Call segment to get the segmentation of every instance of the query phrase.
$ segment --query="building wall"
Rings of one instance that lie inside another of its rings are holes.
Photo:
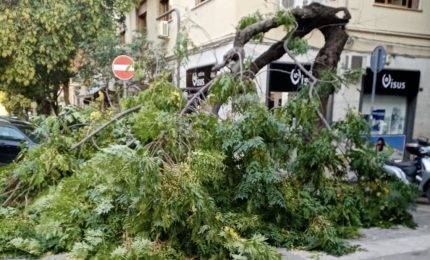
[[[420,81],[420,92],[418,92],[414,124],[413,139],[422,136],[430,136],[430,122],[423,116],[430,107],[428,103],[430,99],[430,75],[426,72],[430,71],[430,26],[430,1],[421,0],[420,6],[419,10],[408,10],[385,7],[376,4],[371,0],[355,0],[351,1],[336,1],[339,6],[343,5],[347,5],[353,17],[347,27],[350,38],[342,55],[342,61],[346,61],[346,56],[350,57],[354,55],[363,57],[363,68],[370,67],[371,51],[378,46],[383,46],[387,53],[387,62],[384,68],[391,69],[418,70],[421,72]],[[359,109],[360,105],[361,81],[356,84],[351,86],[342,88],[334,97],[333,121],[343,118],[348,108]]]
[[[376,44],[385,44],[388,50],[399,55],[430,56],[428,49],[430,45],[430,1],[421,0],[419,10],[408,10],[386,7],[376,4],[371,0],[326,0],[322,3],[335,7],[347,6],[353,17],[347,27],[351,38],[346,49],[353,51],[370,52]],[[189,32],[189,36],[197,47],[233,36],[238,22],[242,17],[257,11],[263,14],[276,12],[279,8],[279,0],[207,0],[197,6],[193,0],[170,0],[170,7],[179,10],[181,17],[181,25],[186,26]],[[155,20],[159,15],[159,0],[147,0],[147,36],[153,41],[166,43],[166,48],[171,55],[175,43],[177,23],[176,15],[172,13],[172,18],[169,22],[170,36],[166,39],[159,39],[158,34],[158,28],[159,22]],[[132,32],[136,30],[137,18],[135,9],[126,17],[126,41],[130,42],[132,38]],[[308,37],[310,44],[316,47],[323,45],[323,39],[319,33],[314,32]],[[281,39],[284,34],[281,28],[268,33],[266,41]]]
[[[398,55],[403,55],[425,57],[430,57],[430,53],[429,49],[430,43],[430,27],[427,25],[430,24],[430,1],[420,0],[421,7],[418,11],[413,10],[397,9],[374,4],[373,0],[355,0],[348,3],[349,9],[352,15],[352,19],[348,25],[348,28],[351,39],[350,45],[347,49],[358,50],[364,52],[369,52],[373,49],[375,45],[384,45],[388,52]]]
[[[430,2],[425,0],[420,0],[420,8],[417,10],[401,9],[389,7],[379,4],[375,4],[373,0],[352,0],[350,1],[337,1],[339,6],[348,6],[352,15],[352,19],[349,25],[349,28],[360,29],[375,32],[397,33],[408,34],[413,36],[420,35],[430,35],[430,28],[428,24],[430,18],[429,14],[430,6]]]
[[[430,71],[430,15],[430,1],[421,0],[419,10],[407,10],[388,7],[375,4],[373,0],[323,0],[325,4],[335,7],[347,7],[353,16],[347,27],[350,37],[341,58],[341,63],[345,63],[352,56],[363,56],[362,68],[370,67],[370,56],[373,49],[381,44],[386,50],[388,55],[386,67],[394,69],[412,69],[421,71],[420,88],[423,90],[418,93],[415,123],[414,128],[414,137],[423,136],[430,136],[430,124],[422,115],[430,109],[430,76],[426,72]],[[208,0],[197,6],[193,0],[170,0],[171,8],[177,8],[181,15],[181,24],[187,28],[190,38],[198,50],[192,53],[188,63],[181,67],[181,87],[185,87],[186,83],[185,76],[187,69],[217,63],[222,60],[222,56],[232,47],[235,28],[241,18],[256,11],[265,14],[279,10],[279,0]],[[166,49],[172,57],[176,36],[177,19],[174,14],[169,22],[170,36],[166,39],[158,39],[158,23],[155,19],[159,15],[158,0],[147,0],[148,8],[147,19],[149,39],[166,44]],[[348,108],[359,109],[361,100],[361,81],[354,85],[342,88],[333,98],[333,120],[342,119]],[[246,44],[246,56],[256,57],[268,48],[270,44],[282,38],[286,33],[281,29],[269,31],[262,44]],[[319,48],[324,45],[324,39],[320,32],[314,31],[306,37],[312,49],[308,54],[301,56],[298,60],[311,62],[315,57]],[[257,76],[256,81],[263,101],[266,95],[267,68],[263,68]],[[127,26],[130,30],[136,22],[135,12],[127,17]],[[285,55],[280,61],[291,62]],[[172,66],[176,66],[173,59]]]

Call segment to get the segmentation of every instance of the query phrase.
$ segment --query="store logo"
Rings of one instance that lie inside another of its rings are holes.
[[[195,71],[192,75],[192,82],[193,86],[198,87],[204,86],[205,84],[205,80],[204,78],[205,74],[206,73],[202,72],[197,73]]]
[[[303,75],[300,69],[295,68],[295,69],[292,70],[290,74],[290,79],[294,86],[295,85],[303,85],[308,83],[309,81],[309,79]]]
[[[406,82],[394,81],[391,75],[392,74],[384,74],[382,78],[382,84],[384,88],[397,89],[405,89],[406,85]]]

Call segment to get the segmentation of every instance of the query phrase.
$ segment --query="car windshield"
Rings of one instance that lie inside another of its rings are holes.
[[[39,143],[40,139],[39,137],[34,134],[34,127],[33,127],[29,125],[16,124],[15,126],[18,128],[35,143]]]

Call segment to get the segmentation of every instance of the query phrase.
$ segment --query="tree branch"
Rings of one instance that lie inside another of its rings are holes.
[[[187,103],[180,113],[179,116],[180,117],[182,117],[187,111],[198,97],[202,95],[204,91],[206,91],[212,84],[214,80],[211,80],[204,86],[200,88],[198,92],[196,92],[193,96]]]
[[[136,112],[142,108],[142,105],[139,105],[134,107],[120,113],[116,115],[110,120],[104,124],[99,127],[79,142],[71,147],[71,150],[73,150],[80,146],[89,140],[95,135],[102,130],[117,120],[121,118],[130,113]]]
[[[288,38],[301,38],[308,34],[314,29],[329,30],[333,27],[340,27],[344,29],[344,25],[348,22],[351,17],[349,11],[345,8],[336,8],[325,6],[317,3],[313,3],[309,5],[301,8],[296,8],[292,10],[292,15],[295,17],[297,25],[293,33],[284,37],[283,39],[271,45],[269,49],[256,58],[251,65],[251,75],[256,75],[258,71],[268,64],[282,57],[286,53],[284,47],[283,48],[284,42]],[[268,19],[265,24],[264,21],[248,27],[243,30],[238,32],[235,39],[234,48],[243,48],[243,45],[247,43],[246,38],[249,42],[250,36],[246,34],[251,31],[255,33],[265,32],[275,27],[270,27],[275,25],[273,19]],[[231,52],[228,52],[224,58],[223,64],[226,64],[233,59],[235,50],[231,50]],[[340,12],[344,15],[339,16]],[[215,71],[218,67],[214,67]]]

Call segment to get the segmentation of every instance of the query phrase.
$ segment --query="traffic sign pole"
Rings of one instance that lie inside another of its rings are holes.
[[[120,55],[115,58],[112,63],[112,71],[115,76],[123,82],[123,97],[127,97],[127,81],[133,77],[134,75],[134,70],[133,65],[134,63],[132,58],[126,55]]]
[[[370,115],[370,119],[373,120],[373,114],[374,102],[376,89],[376,85],[377,73],[379,72],[374,72],[373,75],[372,87],[371,100]]]
[[[125,80],[123,80],[123,97],[127,97],[127,81]]]
[[[373,73],[372,89],[371,98],[371,104],[369,118],[370,124],[372,128],[374,118],[373,117],[374,102],[376,89],[376,85],[377,75],[384,67],[386,60],[386,53],[385,49],[381,46],[377,46],[372,53],[371,58],[371,69]]]

